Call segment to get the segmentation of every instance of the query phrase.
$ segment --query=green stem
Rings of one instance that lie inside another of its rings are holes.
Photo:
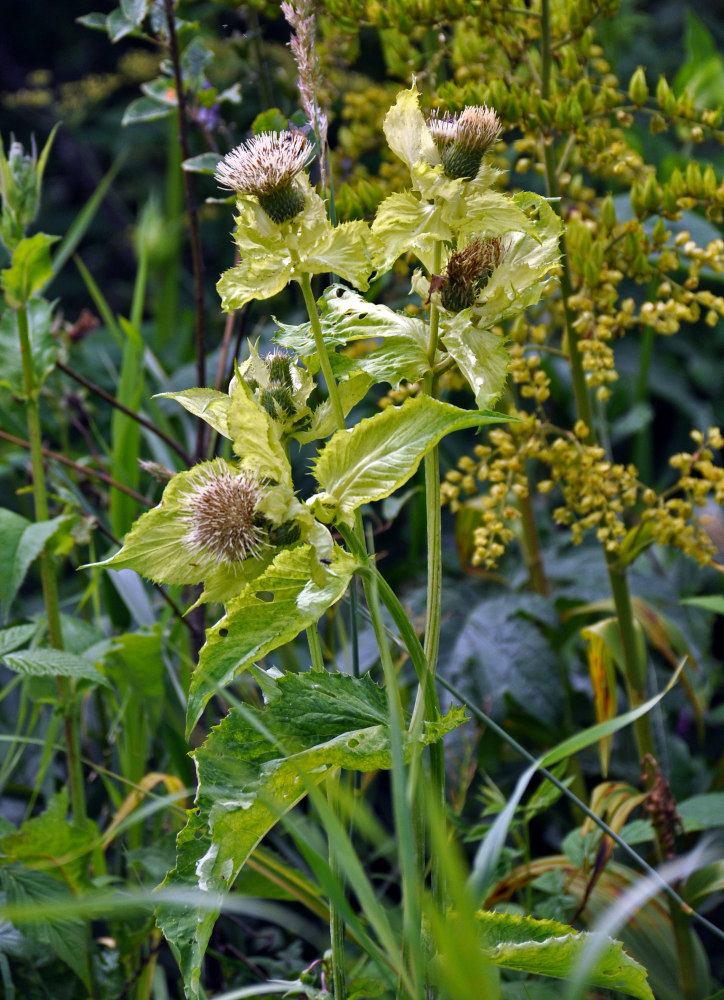
[[[549,587],[545,572],[543,558],[530,492],[519,498],[519,505],[523,538],[523,552],[528,571],[531,590],[536,593],[545,596],[549,594]]]
[[[638,374],[635,393],[635,401],[641,408],[647,403],[649,391],[649,377],[653,354],[655,335],[653,327],[647,325],[643,330]],[[651,425],[647,424],[636,433],[633,444],[633,460],[639,472],[640,479],[646,482],[650,482],[652,478],[651,439]]]
[[[606,559],[623,651],[625,680],[630,703],[632,708],[645,699],[646,666],[645,657],[641,655],[635,629],[635,620],[627,579],[626,567],[618,562],[613,554],[606,552]],[[581,356],[568,302],[571,294],[570,270],[563,237],[561,287],[564,310],[566,339],[578,418],[583,421],[588,429],[588,443],[595,443],[595,435],[590,397],[587,390]],[[676,945],[683,1000],[696,1000],[698,994],[695,981],[692,931],[688,920],[669,899],[669,907]],[[550,99],[552,69],[550,0],[541,0],[541,97]],[[641,760],[649,753],[655,757],[653,732],[649,716],[645,715],[634,724],[638,755]],[[558,197],[558,185],[554,150],[550,137],[543,136],[544,167],[548,197]],[[554,202],[557,212],[562,216],[560,202]],[[659,853],[662,854],[662,846],[657,834]]]
[[[305,271],[298,280],[302,290],[314,337],[321,368],[324,377],[335,418],[339,429],[345,429],[345,417],[336,381],[333,374],[326,346],[324,341],[316,303],[312,291],[310,276]]]
[[[49,512],[42,447],[42,439],[38,399],[39,391],[36,385],[29,331],[27,307],[22,305],[17,311],[18,326],[26,401],[26,416],[30,446],[35,516],[37,521],[48,521]],[[61,709],[63,713],[66,753],[73,818],[76,824],[83,824],[86,819],[85,794],[73,683],[70,678],[57,676],[56,681]],[[47,619],[49,641],[52,648],[63,649],[63,642],[56,574],[53,559],[45,547],[39,556],[43,594]]]
[[[319,636],[316,625],[310,625],[306,630],[307,637],[312,664],[312,670],[319,672],[325,670],[323,653]]]

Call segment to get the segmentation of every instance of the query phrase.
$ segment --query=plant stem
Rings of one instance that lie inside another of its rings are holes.
[[[190,173],[182,169],[184,192],[188,218],[194,285],[194,332],[196,375],[199,386],[206,386],[204,291],[204,268],[201,244],[199,220]],[[178,137],[183,162],[190,158],[187,123],[187,108],[173,6],[173,0],[163,0],[168,32],[168,45],[174,73],[178,107]],[[205,454],[206,434],[206,423],[198,420],[195,460],[201,462]]]
[[[17,311],[17,315],[26,402],[26,413],[33,479],[33,490],[36,521],[48,521],[49,511],[45,475],[38,398],[29,331],[27,307],[22,305]],[[73,682],[70,678],[57,676],[56,680],[61,710],[63,714],[65,743],[73,819],[77,825],[86,821],[85,793]],[[63,642],[56,574],[52,555],[44,548],[39,556],[42,586],[47,619],[49,641],[52,648],[63,649]]]
[[[333,412],[339,429],[344,429],[346,425],[344,413],[336,381],[334,377],[324,341],[316,303],[312,291],[310,276],[305,271],[298,280],[302,290],[307,311],[309,316],[321,369],[325,380]]]
[[[520,497],[518,502],[521,515],[521,522],[523,533],[523,548],[524,556],[529,575],[531,591],[546,597],[550,593],[548,583],[545,573],[543,559],[530,492],[523,497]]]
[[[57,360],[56,367],[93,393],[126,415],[157,436],[179,455],[186,465],[191,465],[190,457],[179,443],[153,423],[122,403],[110,393],[82,375],[61,362]]]
[[[312,624],[306,629],[306,633],[309,647],[312,664],[312,670],[317,671],[325,671],[322,648],[316,625]]]
[[[649,378],[654,346],[655,334],[653,327],[645,326],[643,331],[638,376],[636,384],[635,397],[636,404],[643,409],[648,400],[649,384]],[[636,433],[633,444],[633,460],[639,472],[640,479],[645,482],[651,482],[653,471],[652,467],[651,448],[652,443],[651,430],[651,425],[647,424]]]

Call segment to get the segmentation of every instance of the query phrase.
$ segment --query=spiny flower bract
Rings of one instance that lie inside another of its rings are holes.
[[[452,253],[449,259],[441,292],[441,302],[444,308],[451,312],[458,312],[473,305],[478,293],[484,288],[496,267],[500,264],[504,254],[504,245],[501,236],[485,239],[475,239],[462,249]]]
[[[427,126],[438,148],[445,172],[451,178],[473,179],[476,175],[484,154],[499,137],[501,130],[501,124],[494,110],[484,105],[466,107],[460,115],[455,114],[434,112],[427,119]]]

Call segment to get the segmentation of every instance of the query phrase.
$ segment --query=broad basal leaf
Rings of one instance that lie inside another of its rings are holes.
[[[266,654],[292,639],[308,626],[316,622],[329,607],[341,598],[356,567],[354,560],[340,549],[335,549],[330,565],[322,566],[316,565],[316,555],[310,547],[302,546],[280,553],[264,573],[248,584],[238,596],[228,602],[226,615],[212,628],[207,631],[207,640],[201,651],[198,665],[192,677],[187,710],[187,729],[192,730],[211,694],[229,683],[240,673]]]
[[[407,399],[401,407],[389,407],[379,414],[363,420],[350,430],[337,432],[321,451],[312,470],[323,493],[309,502],[321,517],[336,518],[348,524],[353,523],[353,513],[362,504],[389,496],[414,474],[424,454],[447,434],[460,429],[509,420],[504,414],[480,411],[467,411],[425,396]]]
[[[569,976],[592,936],[588,933],[572,931],[570,926],[550,920],[539,920],[529,916],[485,911],[476,914],[481,933],[484,957],[496,965],[523,972],[556,977],[563,979]],[[625,952],[620,942],[608,938],[605,949],[586,977],[591,985],[619,991],[643,1000],[655,1000],[647,979],[646,970]]]
[[[467,380],[475,395],[476,404],[481,408],[493,405],[502,393],[507,376],[509,357],[503,337],[473,325],[469,308],[441,321],[440,331],[442,342]]]
[[[330,770],[340,767],[361,771],[388,769],[391,765],[386,694],[367,677],[360,679],[344,675],[312,672],[286,675],[276,682],[276,690],[265,710],[233,710],[211,734],[201,749],[195,752],[200,788],[186,828],[179,836],[177,865],[161,888],[201,892],[200,905],[160,905],[157,919],[181,965],[188,999],[199,1000],[201,961],[218,912],[218,894],[228,891],[251,852],[282,815],[304,797],[309,783],[319,783]],[[455,710],[436,724],[433,736],[424,732],[419,741],[423,745],[441,737],[465,720],[462,710]],[[404,752],[409,755],[414,745],[408,736]]]

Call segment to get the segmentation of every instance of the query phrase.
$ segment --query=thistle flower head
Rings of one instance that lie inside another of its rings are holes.
[[[225,463],[217,461],[200,468],[184,503],[184,517],[188,526],[185,542],[189,549],[220,564],[232,568],[250,557],[257,557],[267,542],[263,516],[257,512],[257,505],[264,495],[266,485],[249,472],[234,473]]]
[[[485,106],[471,106],[466,108],[459,114],[433,112],[427,120],[428,128],[439,150],[446,175],[454,178],[472,179],[476,176],[483,156],[500,135],[501,125],[495,111]]]
[[[440,153],[450,143],[456,139],[458,120],[459,116],[450,112],[440,112],[439,109],[435,109],[426,120],[427,127]]]
[[[221,160],[216,170],[215,177],[220,185],[240,193],[256,195],[262,207],[273,221],[280,223],[295,217],[304,208],[304,195],[294,183],[295,177],[304,170],[314,154],[314,147],[301,132],[284,131],[279,133],[266,132],[253,137],[230,152]]]
[[[487,284],[490,277],[503,258],[505,250],[501,236],[484,239],[473,240],[464,248],[451,254],[441,290],[441,302],[444,308],[451,312],[458,312],[473,305],[478,294]]]

